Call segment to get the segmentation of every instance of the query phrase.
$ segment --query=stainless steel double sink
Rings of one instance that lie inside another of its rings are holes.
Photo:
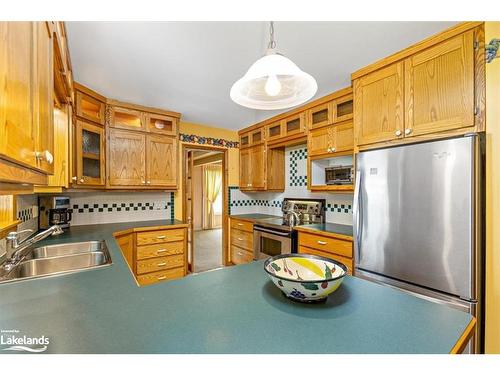
[[[88,241],[73,243],[50,245],[36,248],[30,251],[19,264],[16,265],[4,278],[0,279],[0,283],[60,275],[70,273],[85,271],[108,266],[112,264],[112,260],[107,247],[104,241]]]

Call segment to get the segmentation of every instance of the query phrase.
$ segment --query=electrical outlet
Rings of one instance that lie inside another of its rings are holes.
[[[165,209],[166,203],[166,201],[162,200],[158,201],[155,201],[154,204],[154,209],[157,210],[161,210]]]
[[[37,218],[39,215],[39,207],[36,205],[34,205],[32,206],[33,218]]]

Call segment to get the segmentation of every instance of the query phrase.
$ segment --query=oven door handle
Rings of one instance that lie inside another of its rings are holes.
[[[277,235],[283,237],[291,237],[291,233],[285,233],[277,231],[274,231],[270,229],[261,227],[254,226],[254,230],[266,233]]]

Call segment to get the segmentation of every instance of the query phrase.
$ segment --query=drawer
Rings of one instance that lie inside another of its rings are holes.
[[[137,233],[137,245],[147,245],[159,243],[171,242],[180,241],[184,240],[185,234],[185,229],[171,229],[169,230],[161,230],[146,232],[141,232]]]
[[[303,246],[299,246],[299,251],[297,252],[304,254],[308,254],[320,256],[331,259],[336,260],[340,262],[348,267],[348,274],[352,275],[352,271],[354,270],[354,263],[352,258],[349,258],[322,251],[315,249],[308,248]]]
[[[231,229],[231,245],[235,245],[239,247],[243,248],[249,251],[253,252],[253,232],[251,233],[243,231],[236,229],[232,228],[234,229]]]
[[[240,230],[249,232],[253,232],[253,224],[250,222],[231,219],[231,228],[234,228]]]
[[[178,267],[184,267],[185,259],[184,253],[181,255],[176,255],[164,257],[160,257],[144,260],[137,261],[137,274],[141,274]]]
[[[184,267],[176,268],[167,270],[150,273],[143,275],[137,276],[137,280],[141,286],[148,285],[158,282],[167,280],[171,280],[179,278],[185,276]]]
[[[326,252],[350,258],[353,256],[352,242],[323,236],[299,232],[299,246],[305,246],[316,249]]]
[[[139,260],[157,257],[164,256],[183,254],[184,252],[184,241],[179,241],[175,242],[171,242],[149,245],[137,246],[137,260]]]
[[[251,262],[253,259],[253,252],[240,248],[236,246],[231,246],[231,261],[235,264],[241,264]]]

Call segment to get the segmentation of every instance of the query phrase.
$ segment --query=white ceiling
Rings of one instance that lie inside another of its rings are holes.
[[[108,97],[129,102],[173,110],[181,113],[184,121],[206,124],[232,129],[239,129],[274,115],[276,112],[250,110],[233,103],[228,96],[232,84],[244,74],[251,64],[265,52],[268,40],[268,22],[67,22],[67,30],[75,80]],[[351,72],[444,29],[451,26],[455,22],[275,22],[275,35],[279,52],[291,59],[303,70],[314,76],[319,84],[316,98],[349,85]]]

